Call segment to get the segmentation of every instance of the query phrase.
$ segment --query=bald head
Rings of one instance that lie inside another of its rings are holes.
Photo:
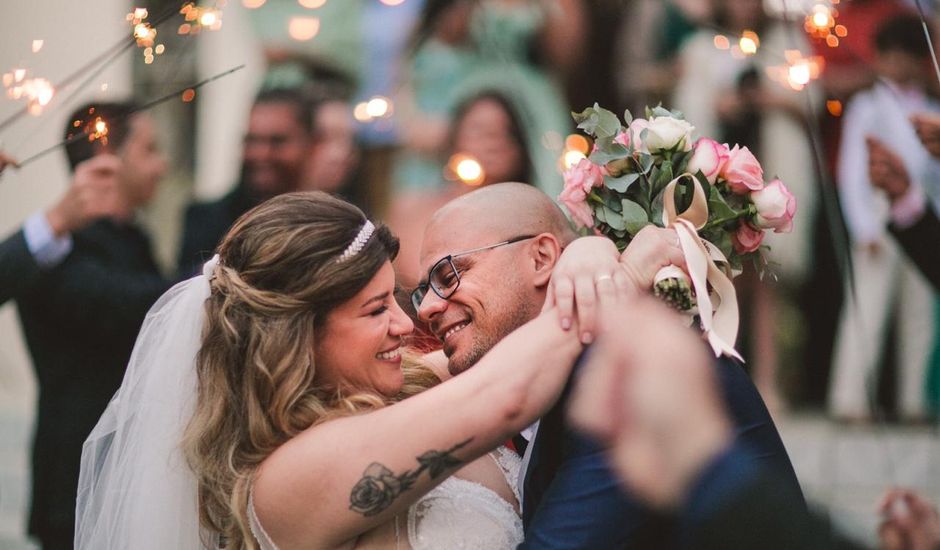
[[[425,230],[425,240],[432,235],[439,236],[441,232],[468,233],[496,238],[506,238],[513,235],[549,233],[555,235],[561,245],[565,246],[577,237],[564,213],[544,192],[530,185],[513,182],[490,185],[452,200],[435,213]]]

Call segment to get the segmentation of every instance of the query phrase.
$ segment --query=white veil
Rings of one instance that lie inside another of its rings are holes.
[[[208,281],[218,261],[217,255],[204,266],[202,275],[178,284],[164,294],[149,311],[139,334],[122,384],[83,446],[77,501],[75,547],[80,550],[167,549],[196,549],[213,540],[200,532],[197,508],[197,490],[195,477],[187,465],[179,446],[183,432],[192,413],[197,391],[195,360],[200,346],[204,315],[204,303],[210,293]]]

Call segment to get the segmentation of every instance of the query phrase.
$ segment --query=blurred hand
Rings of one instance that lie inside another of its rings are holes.
[[[603,307],[602,330],[579,377],[568,413],[573,424],[610,446],[609,459],[622,481],[638,496],[657,508],[677,507],[706,464],[731,444],[733,436],[713,371],[712,360],[697,333],[684,326],[678,315],[660,302],[648,297],[638,297],[626,307]]]
[[[940,549],[940,520],[936,508],[913,491],[892,488],[883,498],[880,507],[883,520],[878,532],[882,550],[933,550]]]
[[[629,294],[635,292],[635,287],[621,265],[619,252],[613,242],[605,237],[592,236],[576,239],[566,247],[553,270],[543,311],[557,306],[560,323],[564,330],[568,330],[572,325],[575,308],[582,342],[589,343],[593,340],[597,323],[597,304],[615,300],[618,294]]]
[[[866,143],[868,147],[869,169],[869,177],[874,186],[884,191],[892,202],[902,197],[909,189],[911,185],[910,177],[902,160],[897,154],[881,141],[874,137],[866,136]]]
[[[910,117],[919,138],[924,146],[933,157],[940,158],[940,114],[934,113],[918,113]]]
[[[11,166],[15,168],[19,168],[19,165],[15,159],[1,151],[0,152],[0,173],[2,173],[7,166]]]
[[[649,224],[637,234],[621,255],[620,262],[634,288],[643,292],[647,292],[651,290],[654,283],[654,277],[661,268],[670,265],[675,265],[683,270],[687,270],[685,259],[679,241],[678,235],[674,229],[664,229]]]
[[[120,192],[119,173],[122,167],[122,161],[116,156],[109,154],[100,154],[77,165],[70,185],[64,196],[47,212],[47,218],[54,232],[58,236],[75,231],[98,219],[107,217],[116,218],[127,218],[130,214]]]

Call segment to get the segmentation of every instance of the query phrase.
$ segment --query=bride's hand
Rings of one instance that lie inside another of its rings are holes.
[[[586,344],[592,342],[597,324],[597,306],[599,302],[615,300],[619,294],[629,293],[632,288],[630,281],[620,264],[618,251],[613,242],[607,238],[592,236],[577,239],[567,246],[558,261],[552,273],[543,310],[557,307],[559,320],[563,329],[568,330],[572,327],[576,309],[581,341]]]
[[[687,272],[686,260],[680,245],[678,235],[674,229],[665,229],[649,225],[640,230],[620,256],[620,263],[627,275],[634,291],[649,292],[654,284],[654,277],[660,269],[669,265],[674,265]]]

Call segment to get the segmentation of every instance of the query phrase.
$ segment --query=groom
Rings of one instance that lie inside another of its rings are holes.
[[[564,215],[543,192],[524,184],[508,183],[489,186],[454,200],[437,211],[425,231],[420,259],[426,282],[457,273],[460,279],[453,293],[443,298],[431,289],[420,304],[418,315],[442,342],[451,375],[465,371],[506,335],[539,314],[547,292],[548,281],[543,274],[555,266],[563,248],[577,238]],[[528,444],[521,473],[522,509],[526,540],[520,548],[666,548],[676,545],[677,528],[671,518],[660,516],[624,491],[606,463],[602,448],[569,429],[563,421],[568,389],[553,408],[542,418]],[[761,398],[739,365],[719,360],[715,365],[728,409],[735,422],[737,441],[749,450],[748,459],[759,463],[785,484],[799,492],[799,486],[784,447]],[[663,238],[657,246],[655,231],[649,232],[653,239],[636,239],[622,256],[632,284],[642,291],[651,288],[657,260],[669,252]]]

